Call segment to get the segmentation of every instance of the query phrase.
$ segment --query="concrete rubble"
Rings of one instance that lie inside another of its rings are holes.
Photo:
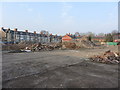
[[[26,50],[37,51],[43,51],[41,50],[46,51],[44,50],[49,51],[56,49],[73,49],[86,48],[92,48],[96,46],[92,41],[88,40],[88,38],[86,37],[82,37],[79,41],[75,41],[74,43],[74,41],[66,42],[52,43],[46,44],[48,43],[45,44],[37,43],[30,45],[26,46],[25,48]]]
[[[50,51],[55,49],[59,49],[61,46],[61,44],[59,43],[55,43],[47,44],[35,43],[37,44],[33,44],[27,47],[25,47],[25,50],[38,51]]]
[[[63,50],[68,49],[72,49],[73,50],[83,48],[100,48],[98,47],[97,46],[93,41],[89,40],[87,36],[84,36],[78,40],[73,40],[68,42],[66,41],[67,42],[52,43],[38,43],[26,42],[24,41],[17,44],[8,44],[2,45],[2,49],[5,50],[10,51],[11,50],[15,50],[16,53],[16,51],[19,52],[24,52],[22,51],[27,52],[34,51],[32,52],[37,51],[50,51],[55,49],[59,49]]]
[[[64,42],[62,42],[62,49],[73,49],[86,48],[96,48],[97,46],[94,42],[89,40],[87,36],[85,36],[76,41],[72,40],[74,41]]]
[[[37,51],[46,51],[44,50],[49,51],[56,49],[59,49],[61,47],[61,43],[44,43],[46,44],[37,43],[25,42],[21,42],[17,44],[8,44],[2,45],[2,50],[4,51],[5,50],[10,51],[14,53],[15,52],[24,52]]]
[[[113,52],[109,50],[107,51],[103,54],[99,55],[95,55],[89,58],[91,61],[99,62],[109,64],[119,64],[120,62],[120,53],[116,52]]]
[[[97,46],[93,41],[89,40],[87,36],[83,36],[82,38],[77,41],[79,42],[76,42],[76,46],[77,45],[84,48],[93,48]]]
[[[71,42],[63,42],[62,45],[62,49],[79,49],[80,47],[75,44],[77,43]]]

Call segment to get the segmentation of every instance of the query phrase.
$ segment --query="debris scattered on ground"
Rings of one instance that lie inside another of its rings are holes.
[[[31,52],[31,50],[30,50],[22,50],[20,51]]]
[[[20,50],[26,48],[24,47],[28,47],[32,45],[32,43],[30,42],[21,42],[17,44],[6,44],[2,45],[2,50],[8,50],[6,51],[15,50]]]
[[[76,44],[81,47],[88,48],[94,48],[96,45],[94,42],[89,40],[87,36],[82,37],[81,40],[80,38]]]
[[[62,42],[62,49],[73,49],[86,48],[98,48],[95,46],[97,46],[93,41],[89,40],[87,36],[83,36],[83,37],[79,39],[76,41],[72,40],[74,41]]]
[[[96,62],[107,63],[111,64],[109,63],[116,64],[120,63],[120,53],[116,52],[113,52],[109,50],[104,53],[105,54],[99,55],[93,55],[95,56],[88,58],[91,60]]]
[[[62,46],[61,45],[60,43],[56,43],[46,44],[36,43],[38,44],[34,44],[30,47],[26,47],[27,50],[36,51],[42,51],[40,50],[46,51],[44,50],[49,51],[56,49],[58,49]]]
[[[76,49],[81,48],[79,47],[73,42],[63,42],[62,45],[62,49]]]
[[[44,43],[46,44],[40,43],[34,43],[30,42],[26,41],[28,42],[24,41],[17,44],[7,44],[2,46],[2,50],[8,50],[6,51],[13,50],[30,50],[26,52],[35,51],[50,51],[56,49],[63,49],[61,50],[66,49],[72,49],[73,51],[73,49],[88,48],[100,48],[98,47],[97,46],[93,41],[89,40],[88,36],[83,36],[83,37],[77,40],[73,40],[69,42],[64,42],[54,43],[50,42],[52,43]]]
[[[20,50],[20,47],[18,45],[14,44],[4,44],[6,45],[2,45],[2,50],[4,51],[8,50],[6,51],[15,50]]]
[[[46,44],[48,43],[44,44],[38,43],[24,42],[21,42],[17,44],[8,44],[2,45],[2,50],[6,50],[12,52],[10,51],[14,52],[12,51],[17,52],[24,52],[22,51],[26,52],[37,51],[42,51],[40,50],[46,51],[44,50],[49,51],[56,49],[59,49],[60,48],[62,44],[60,43],[52,43]]]
[[[12,50],[7,53],[19,53],[26,52],[28,51],[20,50]]]

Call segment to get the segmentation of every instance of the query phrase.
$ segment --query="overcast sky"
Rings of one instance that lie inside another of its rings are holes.
[[[46,30],[54,34],[63,35],[67,33],[73,33],[77,32],[84,33],[90,31],[96,33],[107,33],[112,31],[113,30],[118,30],[118,3],[116,2],[3,2],[5,3],[0,3],[0,4],[2,7],[2,26],[6,28],[12,28],[10,29],[17,28],[20,30],[29,30],[30,32],[37,31],[38,34],[41,30]]]

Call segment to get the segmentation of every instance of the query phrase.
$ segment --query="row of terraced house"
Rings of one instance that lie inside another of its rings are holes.
[[[1,38],[4,43],[18,43],[24,41],[28,42],[26,41],[30,42],[37,43],[40,43],[38,42],[43,43],[58,42],[60,42],[62,37],[57,35],[48,34],[38,33],[40,34],[36,33],[36,31],[33,32],[35,33],[28,32],[28,30],[22,31],[18,31],[17,28],[16,28],[12,30],[10,28],[6,29],[3,28],[3,26],[0,30],[0,32]]]

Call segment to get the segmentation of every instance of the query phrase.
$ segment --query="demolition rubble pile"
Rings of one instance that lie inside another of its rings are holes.
[[[23,49],[28,46],[32,45],[32,43],[30,42],[21,42],[17,44],[6,44],[2,45],[2,50],[9,50],[7,51],[14,50],[19,50]]]
[[[74,42],[63,42],[62,45],[62,49],[79,49],[81,47],[77,46]]]
[[[12,50],[26,50],[37,51],[46,50],[50,50],[48,51],[55,49],[72,49],[87,48],[95,48],[96,46],[93,42],[89,40],[87,36],[83,36],[83,37],[76,41],[77,40],[73,41],[75,40],[67,42],[52,43],[47,44],[46,42],[46,44],[36,43],[35,44],[31,42],[24,42],[24,41],[17,44],[7,44],[2,46],[3,51],[4,50],[9,50],[7,51]]]
[[[59,43],[46,44],[36,43],[38,44],[34,44],[25,48],[26,50],[37,51],[42,51],[40,50],[44,51],[47,50],[45,51],[49,51],[60,48],[61,46],[61,44]]]
[[[2,49],[3,51],[6,50],[4,51],[8,50],[6,51],[13,50],[20,50],[20,47],[16,44],[4,44],[6,45],[2,45]]]
[[[93,55],[95,56],[88,58],[92,61],[104,63],[111,64],[116,64],[120,63],[120,53],[115,52],[117,53],[113,52],[112,52],[109,50],[104,53],[105,54],[99,55]]]
[[[17,44],[7,44],[2,46],[2,50],[14,51],[13,50],[16,52],[20,52],[23,51],[21,52],[26,51],[41,51],[42,49],[42,51],[46,50],[51,51],[49,50],[59,49],[61,47],[61,43],[53,43],[45,44],[37,43],[25,42],[21,42]]]
[[[97,45],[92,41],[90,41],[87,36],[83,36],[82,38],[78,40],[77,45],[84,48],[93,48]]]
[[[74,41],[64,42],[62,42],[62,49],[73,49],[86,48],[96,48],[97,45],[93,42],[89,40],[87,36],[83,36],[83,37],[76,41],[72,40]]]

